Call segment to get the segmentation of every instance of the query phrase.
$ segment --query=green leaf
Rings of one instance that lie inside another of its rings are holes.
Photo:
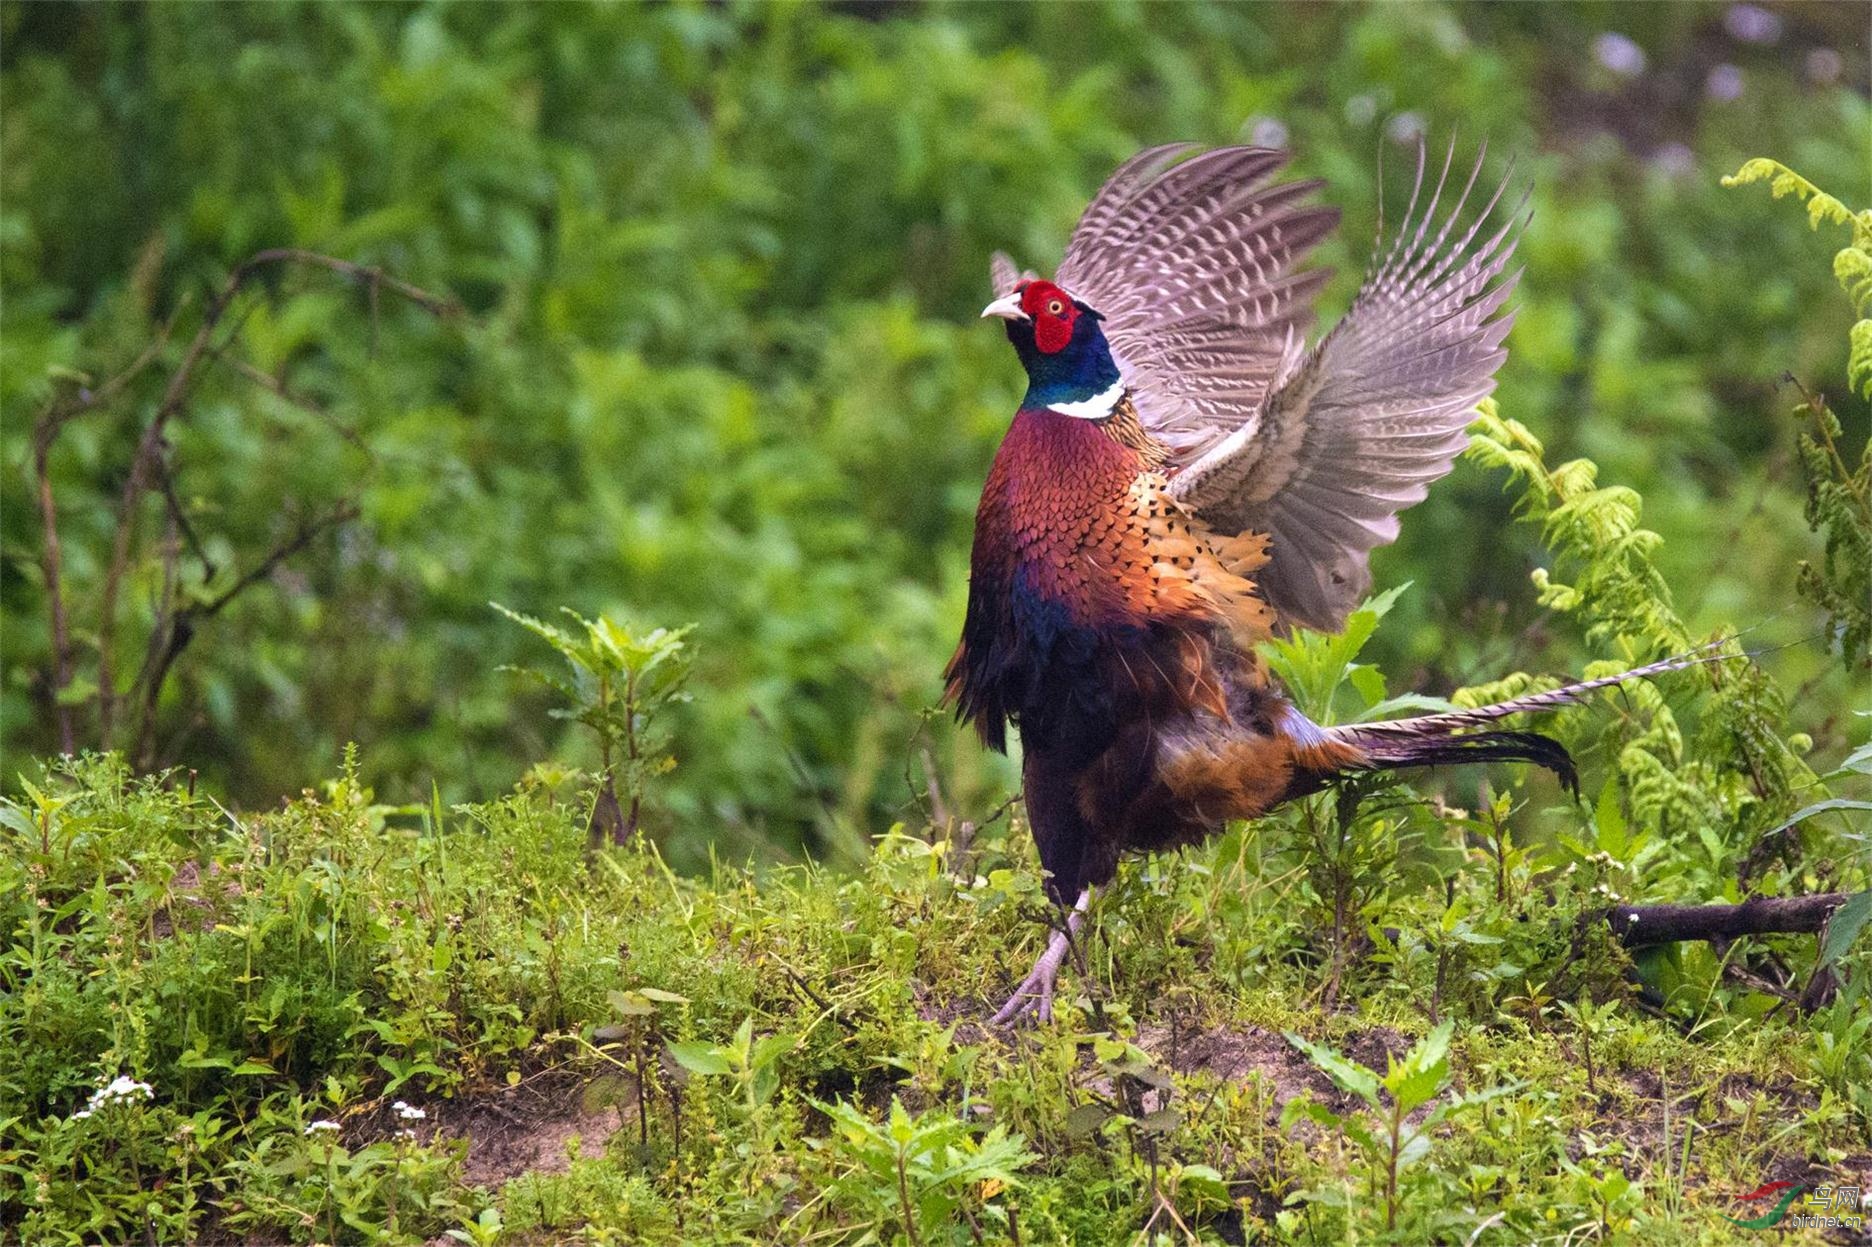
[[[686,1070],[704,1076],[723,1076],[733,1073],[733,1066],[717,1046],[699,1041],[670,1042],[667,1046],[671,1057]]]
[[[1182,1124],[1183,1118],[1180,1111],[1172,1107],[1167,1107],[1147,1114],[1139,1120],[1138,1125],[1146,1133],[1161,1136],[1171,1134]]]
[[[1286,1039],[1311,1059],[1341,1089],[1356,1095],[1374,1108],[1379,1108],[1379,1079],[1375,1072],[1353,1062],[1330,1049],[1312,1043],[1292,1032],[1284,1032]]]
[[[1829,780],[1844,777],[1850,773],[1865,775],[1872,775],[1872,742],[1868,742],[1856,749],[1843,760],[1839,767],[1823,778]]]
[[[605,996],[616,1014],[626,1017],[643,1016],[654,1013],[653,1005],[641,992],[631,991],[609,990]]]
[[[1764,834],[1770,836],[1782,833],[1808,818],[1833,810],[1872,810],[1872,801],[1857,800],[1842,798],[1831,798],[1807,806],[1799,810],[1783,822]]]
[[[1386,682],[1382,673],[1377,667],[1369,665],[1354,665],[1348,675],[1348,680],[1366,704],[1368,714],[1371,707],[1384,703],[1386,690]]]
[[[1421,1039],[1398,1065],[1386,1073],[1384,1084],[1394,1097],[1400,1109],[1407,1113],[1434,1098],[1447,1079],[1449,1071],[1447,1056],[1454,1025],[1446,1020]]]
[[[1851,897],[1836,910],[1828,921],[1826,937],[1819,959],[1819,966],[1830,966],[1838,963],[1872,922],[1872,889]]]
[[[1439,1060],[1435,1064],[1421,1068],[1411,1068],[1409,1064],[1399,1067],[1396,1079],[1388,1076],[1385,1081],[1387,1089],[1391,1091],[1401,1111],[1408,1113],[1433,1099],[1449,1076],[1447,1061]]]

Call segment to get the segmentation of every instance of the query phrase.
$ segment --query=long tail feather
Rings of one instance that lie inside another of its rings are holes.
[[[1487,731],[1412,738],[1390,738],[1364,745],[1365,761],[1346,769],[1352,771],[1380,770],[1495,761],[1529,762],[1551,771],[1570,792],[1578,794],[1578,773],[1569,751],[1555,740],[1536,732],[1512,731]]]
[[[1568,788],[1577,792],[1577,773],[1570,755],[1559,743],[1537,733],[1517,731],[1468,731],[1512,715],[1547,710],[1583,702],[1591,692],[1639,679],[1697,666],[1726,657],[1720,650],[1727,642],[1716,642],[1684,654],[1608,676],[1574,683],[1546,692],[1526,695],[1486,706],[1402,719],[1317,729],[1320,744],[1350,746],[1362,759],[1343,770],[1364,770],[1497,760],[1533,762],[1555,773]]]
[[[1390,738],[1409,738],[1444,734],[1489,723],[1515,714],[1554,709],[1584,702],[1588,693],[1634,680],[1686,669],[1722,659],[1727,655],[1717,652],[1727,641],[1713,642],[1696,650],[1608,676],[1574,683],[1546,692],[1531,694],[1480,707],[1395,720],[1346,725],[1325,729],[1327,736],[1361,745]]]

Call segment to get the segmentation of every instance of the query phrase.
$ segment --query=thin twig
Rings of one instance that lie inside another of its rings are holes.
[[[230,355],[225,357],[228,364],[240,375],[296,408],[314,417],[331,429],[347,442],[375,460],[376,454],[357,429],[334,416],[313,400],[288,388],[284,381],[265,372],[240,357]]]
[[[138,443],[119,501],[112,550],[100,598],[98,681],[97,701],[100,742],[109,743],[118,694],[115,686],[114,649],[118,600],[127,570],[139,505],[157,473],[163,471],[162,454],[167,423],[180,411],[217,327],[247,282],[264,269],[279,264],[302,263],[367,282],[372,292],[384,287],[438,316],[452,315],[458,308],[452,301],[385,274],[383,270],[296,248],[275,248],[256,253],[233,270],[204,311],[203,317]]]
[[[216,565],[209,557],[175,490],[174,472],[165,470],[160,476],[159,481],[171,522],[201,566],[203,582],[212,580],[217,570]]]
[[[62,697],[71,680],[72,650],[62,584],[62,553],[58,533],[56,504],[51,485],[49,463],[51,449],[66,422],[87,411],[110,403],[159,356],[188,302],[185,298],[152,340],[130,364],[95,390],[81,388],[75,396],[49,403],[34,427],[34,463],[42,532],[42,553],[53,644],[53,672],[50,692],[62,753],[75,753],[75,736],[71,707]]]
[[[347,500],[323,516],[299,525],[293,534],[276,544],[264,559],[215,597],[182,607],[170,619],[164,643],[148,665],[147,678],[139,674],[142,691],[135,756],[147,766],[153,751],[155,725],[161,690],[174,663],[193,638],[199,621],[214,617],[247,589],[269,577],[278,567],[325,532],[356,518],[361,512],[356,500]]]

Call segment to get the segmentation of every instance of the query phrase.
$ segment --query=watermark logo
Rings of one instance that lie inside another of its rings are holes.
[[[1864,1230],[1867,1222],[1865,1193],[1862,1187],[1850,1185],[1811,1185],[1789,1181],[1772,1181],[1736,1198],[1737,1203],[1753,1206],[1750,1216],[1736,1217],[1725,1215],[1724,1219],[1739,1227],[1754,1230],[1777,1228],[1800,1228]]]

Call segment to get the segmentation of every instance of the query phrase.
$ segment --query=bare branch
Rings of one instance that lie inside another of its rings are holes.
[[[157,358],[169,340],[178,318],[187,305],[186,298],[142,352],[126,367],[95,390],[80,388],[75,395],[51,401],[34,426],[34,464],[42,533],[42,558],[50,618],[52,646],[51,700],[62,753],[75,753],[75,735],[71,706],[62,698],[72,676],[72,646],[63,594],[62,553],[58,532],[56,504],[50,480],[50,451],[64,425],[78,415],[111,402]]]
[[[453,301],[390,276],[378,268],[292,247],[260,251],[234,269],[205,309],[203,317],[139,441],[118,505],[116,528],[100,600],[97,710],[101,743],[109,743],[118,694],[115,684],[114,652],[118,597],[127,571],[140,502],[158,474],[167,472],[162,461],[166,426],[181,409],[218,325],[246,283],[262,270],[281,264],[296,263],[323,268],[366,284],[372,294],[384,288],[438,316],[452,316],[459,308]]]
[[[375,460],[376,454],[355,428],[334,416],[313,400],[288,388],[284,381],[265,372],[238,356],[229,355],[225,357],[228,364],[241,376],[278,397],[290,405],[309,414],[331,429],[347,442]]]
[[[357,500],[351,498],[324,515],[300,523],[291,534],[277,543],[257,565],[236,579],[234,583],[213,598],[188,604],[159,617],[157,631],[152,634],[150,656],[130,691],[141,690],[135,757],[145,769],[153,762],[155,727],[161,692],[175,661],[195,636],[200,621],[214,617],[248,589],[271,576],[274,571],[324,533],[356,518],[361,513]]]

